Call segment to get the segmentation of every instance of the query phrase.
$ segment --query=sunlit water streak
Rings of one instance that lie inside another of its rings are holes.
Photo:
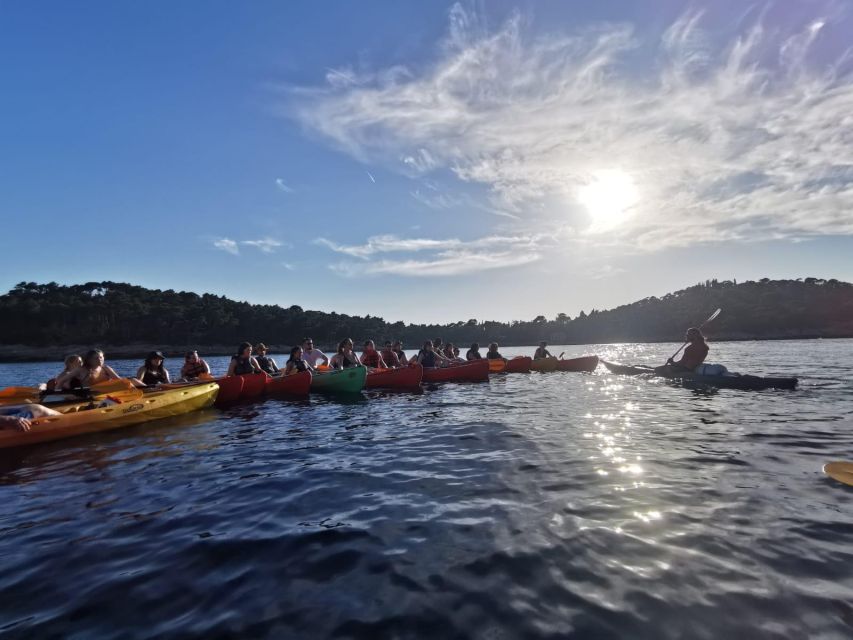
[[[0,465],[0,633],[12,637],[138,637],[235,635],[253,637],[610,637],[850,637],[853,628],[853,491],[821,474],[823,462],[853,457],[853,340],[713,344],[712,359],[749,373],[801,376],[798,391],[687,390],[660,381],[567,373],[494,376],[488,384],[435,385],[418,394],[371,392],[352,399],[270,400],[221,412],[214,410],[5,454]],[[588,351],[626,362],[660,363],[677,345],[611,345],[553,348],[574,356]],[[55,365],[0,365],[0,386],[48,378]],[[120,372],[129,373],[138,363],[118,362]],[[503,349],[506,355],[533,350]]]

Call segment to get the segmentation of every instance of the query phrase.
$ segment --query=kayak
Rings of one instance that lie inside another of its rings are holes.
[[[219,387],[215,382],[209,382],[204,384],[190,385],[184,388],[144,393],[139,389],[134,399],[104,407],[87,409],[92,404],[88,401],[67,406],[62,415],[46,417],[31,421],[32,425],[30,432],[0,431],[0,448],[9,448],[57,440],[84,434],[110,430],[154,420],[175,416],[210,407],[216,399]]]
[[[12,404],[37,403],[52,406],[78,403],[84,400],[101,400],[108,395],[136,389],[132,382],[125,378],[119,378],[104,381],[95,384],[90,387],[47,393],[38,387],[10,387],[0,390],[0,406]]]
[[[552,356],[552,357],[543,358],[532,360],[531,367],[531,371],[548,372],[556,371],[559,363],[558,359]]]
[[[243,385],[239,400],[242,401],[249,401],[258,399],[265,393],[267,382],[269,377],[266,373],[252,373],[248,374],[243,374],[239,376],[235,376],[243,379]]]
[[[221,408],[238,402],[240,399],[244,383],[242,376],[217,377],[216,381],[219,385],[220,389],[219,393],[216,399],[215,406]]]
[[[310,388],[312,392],[337,393],[356,393],[360,391],[364,388],[367,375],[367,368],[363,366],[357,366],[339,370],[334,370],[327,372],[319,372],[313,375]]]
[[[474,382],[487,381],[489,373],[489,360],[482,359],[460,364],[456,364],[441,368],[424,368],[423,377],[423,382],[455,382],[470,381]]]
[[[382,388],[405,389],[414,389],[419,388],[423,375],[424,369],[421,364],[416,363],[409,366],[399,368],[381,369],[374,369],[369,371],[366,378],[365,388]]]
[[[599,358],[596,354],[592,356],[586,356],[558,361],[557,366],[557,371],[586,372],[593,372],[597,367],[599,363]]]
[[[606,368],[613,373],[627,375],[649,374],[672,380],[678,380],[685,383],[700,384],[722,388],[726,388],[742,390],[759,390],[775,388],[782,389],[796,389],[798,378],[788,377],[765,377],[742,374],[710,375],[705,375],[688,372],[656,372],[654,368],[640,365],[634,366],[602,361]]]
[[[312,376],[311,371],[304,371],[295,373],[287,376],[283,375],[266,378],[266,394],[270,396],[295,395],[308,395],[311,386]]]

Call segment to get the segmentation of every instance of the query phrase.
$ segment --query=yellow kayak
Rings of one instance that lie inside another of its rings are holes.
[[[546,357],[548,358],[534,359],[532,362],[530,367],[532,371],[547,372],[552,372],[557,370],[559,360],[554,357]]]
[[[85,402],[63,406],[61,415],[45,417],[33,420],[31,430],[27,432],[0,431],[0,449],[28,445],[62,439],[88,433],[111,430],[153,420],[180,415],[212,406],[220,389],[215,382],[176,389],[146,393],[138,390],[133,397],[125,396],[120,403],[88,409],[91,403]]]

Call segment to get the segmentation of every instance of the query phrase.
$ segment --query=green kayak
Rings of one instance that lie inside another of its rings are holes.
[[[313,375],[310,388],[312,392],[335,393],[355,393],[361,391],[365,385],[367,373],[367,368],[362,366],[361,366],[325,372],[318,371]]]

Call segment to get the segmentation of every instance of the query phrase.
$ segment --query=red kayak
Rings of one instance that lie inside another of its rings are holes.
[[[369,371],[366,380],[365,388],[378,388],[411,389],[419,388],[424,374],[424,369],[422,365],[416,363],[409,366],[399,368],[383,369],[374,369]]]
[[[240,396],[241,401],[253,400],[262,396],[265,393],[268,376],[264,373],[254,373],[237,376],[243,379],[243,387]]]
[[[241,376],[220,377],[215,380],[219,386],[219,392],[216,398],[215,406],[221,408],[237,402],[240,398],[243,388],[244,382]]]
[[[529,373],[531,370],[532,358],[528,356],[518,356],[507,361],[504,370],[507,373]]]
[[[266,383],[266,394],[274,397],[292,395],[298,395],[303,396],[309,394],[312,379],[312,375],[310,371],[304,371],[285,376],[283,375],[267,378]]]
[[[484,381],[488,381],[489,371],[489,361],[485,359],[481,359],[461,364],[452,365],[442,368],[424,368],[423,375],[423,382],[450,382],[471,381],[475,382]]]
[[[599,358],[596,354],[592,356],[587,356],[558,361],[557,368],[558,371],[586,372],[593,372],[597,367],[599,363]]]

